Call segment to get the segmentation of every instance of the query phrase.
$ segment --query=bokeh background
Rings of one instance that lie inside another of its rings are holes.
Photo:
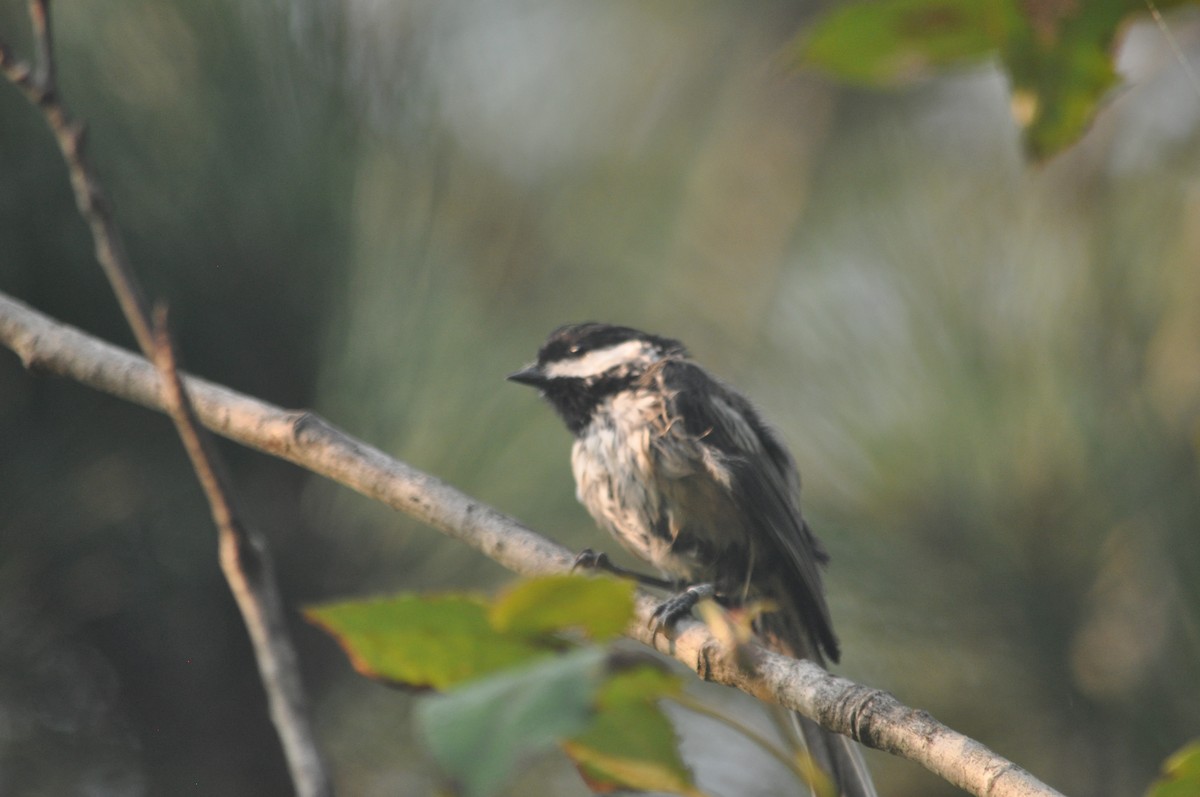
[[[114,200],[135,264],[154,295],[169,299],[190,370],[286,407],[312,407],[336,424],[575,547],[604,543],[572,496],[565,429],[530,393],[503,381],[558,323],[591,318],[631,324],[684,339],[702,362],[749,392],[790,442],[805,478],[807,513],[834,556],[827,583],[845,654],[839,672],[890,691],[1013,759],[1068,795],[1139,795],[1165,757],[1200,730],[1200,91],[1153,24],[1131,26],[1118,56],[1125,84],[1081,143],[1040,167],[1024,162],[1002,72],[987,64],[890,92],[857,90],[783,65],[780,52],[820,9],[812,3],[562,3],[543,0],[245,3],[84,0],[55,5],[62,87],[78,116],[89,121],[93,158]],[[16,795],[287,795],[289,787],[242,626],[216,565],[215,538],[201,495],[167,420],[74,384],[25,372],[11,353],[0,352],[0,793]],[[406,590],[493,589],[509,577],[497,566],[425,527],[280,462],[226,444],[247,514],[272,542],[289,605]],[[39,115],[8,85],[0,86],[0,290],[107,340],[132,344],[92,258],[58,155]],[[297,618],[295,630],[320,729],[343,795],[427,795],[437,778],[410,726],[411,698],[356,677],[330,639]],[[531,762],[510,793],[584,795],[585,789],[559,756]],[[884,795],[957,794],[914,765],[871,756]],[[1191,9],[1166,18],[1187,59],[1200,65],[1200,17]],[[2,0],[0,38],[29,53],[24,2]]]

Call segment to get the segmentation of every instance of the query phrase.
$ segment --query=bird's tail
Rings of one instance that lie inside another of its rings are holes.
[[[798,714],[792,714],[801,738],[813,763],[831,780],[839,797],[878,797],[871,777],[857,744],[848,737],[825,730],[811,720]]]
[[[857,743],[849,737],[826,730],[812,720],[798,714],[792,714],[793,723],[812,761],[833,783],[837,797],[878,797],[869,772]],[[759,619],[758,628],[768,646],[799,658],[806,658],[824,667],[824,658],[811,630],[803,621],[799,612],[770,612]]]

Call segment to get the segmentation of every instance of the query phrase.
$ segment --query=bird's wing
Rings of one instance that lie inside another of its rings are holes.
[[[829,558],[802,517],[799,505],[799,477],[792,457],[777,436],[763,421],[747,399],[688,360],[671,358],[662,362],[661,379],[671,398],[669,412],[673,419],[681,419],[688,434],[717,450],[732,477],[730,489],[748,528],[762,532],[755,542],[767,549],[754,557],[766,567],[781,568],[786,595],[772,595],[774,599],[792,604],[811,637],[811,644],[836,662],[840,654],[823,590],[820,568]]]

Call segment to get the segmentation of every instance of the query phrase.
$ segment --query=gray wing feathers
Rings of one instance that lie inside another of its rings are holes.
[[[664,360],[660,374],[671,398],[672,422],[683,421],[688,433],[718,450],[731,475],[731,486],[740,504],[739,509],[753,529],[747,531],[748,543],[761,539],[768,548],[749,557],[756,563],[754,577],[772,599],[787,604],[782,612],[767,614],[762,620],[762,632],[797,656],[824,664],[823,652],[836,662],[839,651],[823,589],[820,568],[829,558],[801,515],[799,504],[800,479],[790,454],[746,399],[687,360]],[[803,716],[793,714],[800,736],[814,761],[837,785],[840,797],[877,797],[868,769],[854,740],[828,731]]]
[[[770,597],[788,603],[812,637],[807,651],[793,651],[820,661],[822,652],[836,662],[839,651],[824,593],[819,567],[829,559],[802,517],[799,506],[799,477],[790,455],[746,399],[686,360],[665,360],[660,374],[672,398],[672,415],[684,423],[688,432],[719,451],[732,475],[734,496],[746,521],[746,545],[764,545],[765,550],[753,552],[752,559],[767,572],[754,574],[777,582],[779,591]]]

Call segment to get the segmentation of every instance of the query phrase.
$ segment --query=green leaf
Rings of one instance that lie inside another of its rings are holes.
[[[520,758],[564,739],[586,777],[609,788],[657,789],[697,796],[688,771],[676,753],[674,730],[655,702],[679,688],[674,678],[636,657],[614,656],[597,646],[553,657],[548,654],[564,647],[560,632],[576,630],[604,640],[624,630],[633,615],[633,583],[607,578],[551,576],[518,583],[491,602],[469,595],[412,596],[333,604],[307,609],[305,615],[337,637],[357,669],[367,675],[417,687],[456,688],[444,696],[429,698],[418,707],[418,719],[436,759],[469,796],[485,794],[505,781]]]
[[[932,74],[934,68],[981,60],[997,51],[1008,38],[1014,18],[1009,0],[877,0],[838,7],[820,18],[800,41],[795,52],[800,62],[822,67],[846,81],[875,86],[895,85]]]
[[[459,595],[429,596],[403,595],[391,598],[330,604],[305,609],[305,616],[326,630],[338,640],[358,671],[365,675],[420,688],[444,688],[545,654],[547,647],[524,638],[496,631],[488,620],[488,608],[481,598]]]
[[[1013,113],[1022,128],[1026,152],[1034,159],[1045,159],[1073,143],[1084,133],[1118,79],[1113,62],[1116,40],[1131,16],[1147,11],[1144,0],[1092,0],[1066,3],[1049,0],[872,0],[834,9],[820,18],[793,49],[800,62],[825,68],[845,81],[873,86],[893,86],[964,64],[998,56],[1011,79]],[[1181,4],[1184,0],[1162,0],[1156,4],[1162,9]]]
[[[445,694],[426,698],[417,707],[416,718],[437,761],[469,797],[488,794],[504,783],[522,757],[552,746],[556,742],[585,728],[593,717],[593,699],[605,673],[606,650],[592,646],[496,675]]]
[[[676,677],[653,667],[640,667],[614,675],[604,686],[597,700],[598,712],[588,729],[563,742],[563,748],[578,765],[583,776],[594,791],[603,792],[625,789],[644,791],[661,791],[694,796],[703,794],[695,786],[690,771],[679,756],[674,728],[657,703],[660,698],[677,693],[680,687]]]
[[[602,577],[588,577],[565,575],[552,575],[519,582],[495,599],[489,615],[492,625],[499,631],[535,635],[575,628],[583,631],[598,641],[618,636],[633,618],[633,581]]]
[[[561,648],[564,642],[554,635],[575,628],[599,640],[619,635],[633,616],[633,583],[622,580],[555,575],[525,580],[505,592],[492,603],[471,595],[402,596],[364,601],[350,601],[309,608],[304,614],[337,638],[358,671],[368,676],[420,688],[444,688]]]
[[[1200,738],[1188,744],[1167,759],[1163,766],[1163,776],[1153,784],[1147,792],[1147,797],[1194,797],[1200,794]]]
[[[1045,158],[1070,145],[1084,133],[1096,114],[1105,95],[1119,81],[1112,62],[1116,33],[1123,20],[1134,11],[1144,10],[1144,5],[1127,0],[1094,0],[1077,6],[1056,8],[1044,3],[1021,6],[1022,21],[1003,49],[1002,58],[1012,80],[1015,117],[1024,128],[1026,149],[1034,158]]]

